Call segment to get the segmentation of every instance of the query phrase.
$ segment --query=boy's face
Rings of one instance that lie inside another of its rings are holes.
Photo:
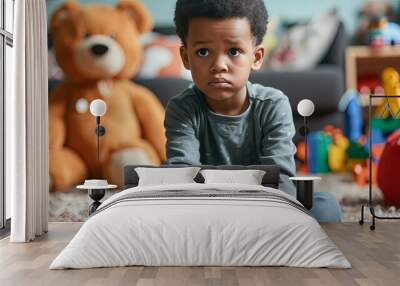
[[[189,23],[188,33],[185,46],[181,47],[181,55],[185,68],[191,70],[193,79],[197,87],[206,95],[208,99],[215,101],[221,101],[229,99],[237,95],[245,93],[245,85],[249,77],[251,70],[258,70],[261,66],[263,60],[264,52],[263,48],[254,44],[255,40],[251,32],[250,24],[246,18],[217,19],[201,18],[194,18]]]

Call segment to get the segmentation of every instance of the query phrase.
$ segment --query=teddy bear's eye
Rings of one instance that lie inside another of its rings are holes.
[[[116,35],[117,36],[115,32],[112,32],[110,35],[111,38],[116,39]]]
[[[86,32],[84,35],[84,38],[89,38],[91,36],[90,33]]]

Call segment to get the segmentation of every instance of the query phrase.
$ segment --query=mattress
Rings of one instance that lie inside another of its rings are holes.
[[[350,268],[350,264],[343,254],[330,239],[318,223],[296,199],[276,189],[255,185],[223,184],[206,184],[193,183],[187,184],[140,186],[125,190],[107,199],[99,208],[83,225],[71,241],[52,262],[49,269],[113,267],[139,265],[150,266],[276,266],[311,267]]]

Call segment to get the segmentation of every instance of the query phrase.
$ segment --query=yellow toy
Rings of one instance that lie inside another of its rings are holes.
[[[328,154],[328,164],[331,170],[335,172],[342,172],[346,171],[347,160],[347,156],[346,151],[349,146],[349,140],[342,134],[337,134],[333,136],[333,143],[330,147]]]
[[[381,104],[377,108],[374,113],[375,117],[386,118],[390,115],[392,115],[392,117],[396,117],[397,113],[400,109],[400,98],[389,98],[395,96],[400,96],[400,76],[398,72],[393,68],[385,68],[382,74],[382,81],[385,95],[387,96]]]
[[[328,134],[332,137],[332,143],[329,148],[328,155],[328,164],[331,171],[336,172],[341,172],[346,171],[347,155],[346,151],[349,146],[349,141],[343,134],[342,130],[330,125],[324,127],[324,132]]]

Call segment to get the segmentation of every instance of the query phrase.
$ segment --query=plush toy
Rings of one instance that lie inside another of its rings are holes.
[[[392,22],[388,22],[387,18],[383,16],[379,16],[372,18],[368,28],[368,39],[369,45],[373,48],[380,48],[386,45],[395,45],[400,44],[400,26],[397,24]]]
[[[51,93],[49,105],[49,136],[50,174],[53,184],[53,190],[62,191],[82,182],[85,178],[105,178],[114,183],[121,184],[122,172],[124,164],[160,164],[165,158],[165,150],[164,109],[156,97],[148,90],[141,86],[132,83],[131,79],[135,74],[142,60],[143,51],[139,39],[141,35],[151,29],[152,23],[150,15],[138,1],[121,0],[117,6],[99,5],[80,6],[78,2],[67,2],[55,11],[51,20],[51,30],[56,58],[65,75],[65,80]],[[95,99],[103,99],[107,105],[107,112],[100,121],[106,129],[106,133],[100,140],[100,157],[97,163],[96,154],[95,118],[90,114],[89,105]]]
[[[358,22],[354,38],[356,44],[368,44],[369,40],[368,33],[373,25],[372,23],[376,19],[378,19],[383,16],[390,22],[396,21],[397,19],[396,11],[391,2],[392,1],[372,0],[367,1],[361,1],[364,3],[361,8],[358,12]]]
[[[391,205],[400,206],[399,174],[400,154],[400,130],[399,130],[390,135],[384,149],[379,162],[377,178],[379,187],[382,191],[384,195],[384,200],[387,205]]]
[[[141,78],[168,77],[184,78],[190,80],[192,80],[191,74],[189,70],[185,69],[180,56],[181,41],[177,35],[164,35],[156,33],[150,33],[143,38],[142,39],[142,43],[144,47],[144,52],[143,63],[138,73]]]

